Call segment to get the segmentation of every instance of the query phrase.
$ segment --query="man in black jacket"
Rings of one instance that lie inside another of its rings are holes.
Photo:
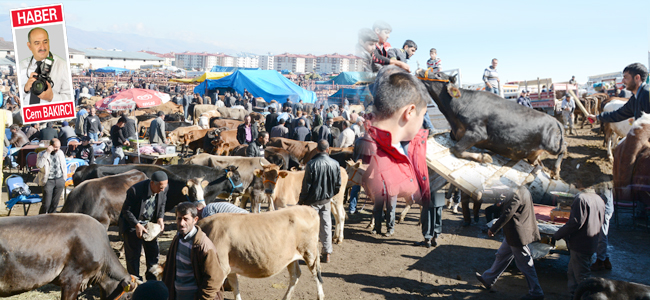
[[[246,150],[246,156],[249,157],[264,157],[264,150],[266,146],[266,145],[269,141],[269,134],[264,131],[259,134],[259,136],[256,141],[251,142]]]
[[[340,167],[338,162],[329,157],[328,153],[329,143],[325,140],[319,140],[317,148],[319,152],[307,163],[298,204],[311,206],[319,213],[320,221],[320,229],[319,238],[322,244],[322,252],[321,261],[325,263],[330,262],[330,255],[333,251],[332,247],[331,222],[331,199],[338,193],[341,186],[341,180]]]
[[[147,270],[158,263],[159,250],[157,237],[150,241],[143,241],[143,233],[149,233],[145,227],[149,222],[156,222],[160,227],[160,232],[164,231],[164,225],[163,221],[165,210],[168,187],[168,178],[166,173],[162,171],[157,171],[151,175],[151,179],[145,180],[134,185],[128,190],[125,201],[123,205],[119,219],[119,231],[124,241],[124,248],[125,252],[127,269],[130,274],[140,277],[139,272],[140,257],[143,245],[145,253]]]
[[[271,113],[266,116],[265,127],[267,132],[270,132],[272,128],[278,125],[278,119],[277,121],[278,115],[274,107],[270,107],[269,110],[270,112]]]
[[[52,140],[53,138],[57,138],[58,134],[56,130],[53,127],[53,126],[52,122],[48,122],[46,126],[46,128],[40,130],[40,140]]]
[[[601,122],[608,122],[613,123],[622,121],[631,118],[637,119],[641,117],[642,113],[650,113],[650,95],[649,86],[645,83],[648,73],[647,67],[640,63],[635,63],[627,66],[623,71],[624,76],[622,82],[626,85],[626,89],[630,91],[634,94],[625,105],[615,111],[609,112],[604,112],[598,115],[589,115],[588,117],[593,120],[597,119]]]
[[[238,126],[237,131],[237,138],[238,142],[242,145],[251,143],[257,139],[259,134],[257,123],[252,123],[252,119],[250,115],[246,115],[243,123]]]
[[[121,160],[125,157],[122,146],[128,146],[131,144],[124,135],[124,129],[126,122],[126,118],[121,116],[116,124],[112,126],[110,132],[112,143],[111,151],[114,164],[115,165],[119,164]]]
[[[298,121],[298,125],[294,130],[292,137],[292,139],[299,141],[311,141],[311,132],[305,125],[305,121],[302,119],[297,119]]]

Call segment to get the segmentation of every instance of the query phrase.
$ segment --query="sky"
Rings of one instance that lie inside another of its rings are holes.
[[[377,20],[387,21],[394,28],[388,41],[399,48],[407,38],[418,43],[418,50],[409,62],[414,70],[417,64],[424,65],[429,56],[429,48],[436,47],[444,69],[461,69],[464,83],[480,83],[483,71],[493,57],[499,59],[499,71],[502,82],[550,77],[555,81],[566,81],[573,75],[581,82],[586,82],[587,76],[618,71],[633,62],[647,63],[650,46],[650,0],[619,1],[441,1],[386,1],[382,0],[362,1],[351,0],[305,1],[129,1],[78,1],[63,1],[67,25],[91,32],[105,32],[171,39],[178,41],[177,52],[202,50],[185,48],[184,43],[201,42],[227,49],[233,54],[240,52],[251,52],[256,54],[289,52],[302,54],[353,53],[358,29],[371,26]],[[0,14],[8,14],[10,9],[56,3],[41,1],[2,1],[0,5]],[[144,43],[141,49],[156,51]],[[1,28],[0,32],[7,32],[7,28]]]

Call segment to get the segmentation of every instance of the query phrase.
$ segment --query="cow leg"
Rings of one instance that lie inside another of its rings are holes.
[[[330,201],[332,209],[332,212],[336,221],[336,225],[333,238],[333,243],[338,244],[343,243],[343,235],[345,219],[346,215],[345,210],[342,203],[339,205],[333,200]]]
[[[482,163],[492,163],[493,161],[490,155],[486,153],[472,153],[465,151],[470,148],[479,142],[480,142],[486,139],[478,133],[474,131],[470,131],[468,130],[464,136],[450,149],[451,153],[460,158],[472,160]]]
[[[397,221],[398,224],[402,223],[404,220],[413,203],[412,204],[412,200],[406,199],[406,205],[404,209],[401,213],[399,218]]]
[[[241,300],[240,289],[239,291],[238,275],[235,273],[230,273],[227,277],[229,285],[231,286],[235,300]]]
[[[561,165],[563,158],[567,153],[567,146],[566,141],[562,147],[564,148],[560,151],[555,163],[555,167],[552,173],[552,179],[558,180],[560,179],[560,175]]]
[[[59,276],[59,280],[58,280],[61,284],[61,300],[76,300],[81,287],[82,282],[83,278],[80,272],[74,272],[67,268],[62,271],[62,272]]]
[[[612,149],[618,139],[618,137],[616,133],[612,132],[611,133],[607,135],[610,135],[605,139],[607,146],[607,154],[610,161],[611,162],[613,163],[614,160],[612,152]]]
[[[290,300],[296,285],[299,280],[300,275],[301,277],[301,272],[298,259],[287,266],[289,272],[290,278],[289,286],[283,298],[285,300]]]
[[[266,196],[268,197],[268,200],[267,200],[269,204],[268,205],[268,211],[274,211],[275,209],[275,204],[273,200],[270,196]]]
[[[320,257],[317,255],[318,251],[318,241],[316,240],[314,245],[312,245],[311,250],[307,250],[303,255],[303,258],[307,266],[314,277],[317,285],[317,289],[318,295],[317,300],[324,300],[324,294],[322,285],[323,281],[321,274]]]

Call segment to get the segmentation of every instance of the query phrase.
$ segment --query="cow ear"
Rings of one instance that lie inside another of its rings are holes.
[[[348,166],[352,166],[354,163],[354,161],[350,160],[346,160],[346,165]]]
[[[457,81],[458,75],[459,74],[455,74],[455,75],[450,77],[449,79],[451,83],[455,83]]]
[[[209,182],[205,180],[204,179],[201,183],[201,185],[204,189],[209,183]]]
[[[254,171],[254,175],[260,178],[261,178],[263,174],[263,170],[257,169],[255,170]]]
[[[449,94],[450,95],[454,98],[459,98],[461,97],[461,93],[460,91],[456,86],[452,84],[448,84],[447,86],[447,90]]]
[[[186,185],[188,186],[186,187],[192,187],[194,184],[194,180],[188,180]]]
[[[354,168],[359,168],[362,162],[360,161],[359,161],[354,164]]]
[[[189,189],[186,185],[186,187],[183,187],[182,192],[182,194],[187,196],[189,191]]]
[[[279,174],[280,177],[285,178],[289,173],[286,171],[280,171]]]

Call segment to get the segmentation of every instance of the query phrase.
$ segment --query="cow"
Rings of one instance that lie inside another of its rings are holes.
[[[592,97],[584,97],[579,100],[583,105],[585,109],[589,114],[593,114],[596,115],[598,110],[597,107],[597,99]],[[575,123],[577,124],[579,116],[580,117],[582,117],[581,129],[583,129],[586,122],[587,122],[587,118],[580,109],[578,109],[574,111],[575,119]],[[590,122],[590,128],[593,128],[593,123]]]
[[[587,279],[580,283],[574,294],[574,300],[633,300],[650,299],[650,286],[629,282],[594,277]]]
[[[299,170],[303,170],[303,165],[294,158],[287,150],[281,148],[270,146],[265,147],[264,156],[270,163],[277,165],[283,170],[289,170],[295,168]],[[246,156],[246,152],[248,148],[248,145],[240,145],[236,147],[230,152],[230,156]]]
[[[132,170],[125,173],[93,179],[87,180],[74,188],[68,196],[61,211],[63,213],[83,213],[97,219],[107,230],[110,225],[116,225],[124,202],[126,198],[126,193],[129,188],[135,184],[148,178],[143,172],[136,170]]]
[[[210,119],[210,126],[214,128],[220,128],[233,129],[237,129],[239,125],[243,123],[243,121],[226,119],[218,119],[214,117]]]
[[[265,165],[263,170],[255,170],[255,175],[262,178],[266,194],[270,194],[270,199],[273,203],[272,207],[277,209],[297,204],[302,187],[302,182],[304,177],[305,171],[286,171],[282,170],[276,165]],[[331,200],[332,213],[337,223],[334,234],[332,239],[334,243],[338,244],[343,242],[343,233],[346,214],[343,203],[348,176],[345,169],[340,167],[341,177],[341,186],[339,191]],[[257,204],[252,203],[252,207]]]
[[[270,138],[270,142],[266,146],[270,146],[282,148],[286,150],[298,160],[302,161],[304,157],[317,147],[317,143],[313,142],[305,142],[279,137]]]
[[[290,275],[289,287],[283,299],[291,299],[296,284],[301,274],[299,260],[303,259],[312,274],[317,284],[318,300],[324,299],[318,247],[319,219],[317,212],[312,208],[304,206],[294,206],[282,210],[260,214],[237,214],[227,213],[214,215],[199,221],[198,225],[214,243],[221,268],[233,289],[234,299],[241,299],[237,275],[253,278],[264,278],[276,275],[286,267]]]
[[[607,154],[610,161],[611,162],[615,161],[614,160],[612,152],[612,148],[617,146],[619,137],[625,137],[630,130],[632,124],[627,120],[616,122],[616,123],[603,122],[600,126],[604,129],[605,137],[604,142],[607,149]],[[608,102],[605,106],[602,112],[609,112],[617,110],[627,102],[615,99]]]
[[[239,196],[245,191],[242,183],[240,174],[237,166],[229,165],[223,168],[215,168],[193,165],[169,165],[164,167],[168,172],[187,179],[196,178],[201,178],[209,183],[203,190],[206,204],[216,201],[216,198],[229,199],[235,196]]]
[[[23,293],[50,283],[61,286],[61,300],[76,300],[79,292],[92,285],[98,285],[100,289],[100,299],[127,299],[139,283],[137,279],[129,274],[121,264],[111,248],[104,226],[90,216],[79,214],[58,213],[33,216],[0,218],[0,277],[0,297],[7,297]]]
[[[193,126],[184,127],[178,128],[171,132],[167,134],[167,143],[173,145],[180,145],[181,143],[181,137],[183,137],[186,133],[191,131],[193,130],[202,129],[198,126],[193,125]]]
[[[200,118],[203,113],[217,110],[217,106],[210,104],[198,104],[194,106],[193,116],[192,114],[193,118],[194,125],[198,125],[199,118]]]
[[[169,101],[167,102],[162,104],[154,107],[143,109],[143,111],[153,114],[155,114],[159,111],[163,111],[165,115],[179,114],[183,114],[183,106],[172,102],[173,101]]]
[[[646,167],[650,165],[650,114],[643,113],[641,117],[635,121],[625,139],[615,148],[613,168],[612,170],[613,174],[614,196],[615,201],[641,201],[650,206],[650,196],[645,191],[650,184],[650,168]]]
[[[351,160],[353,157],[353,151],[342,151],[340,152],[332,153],[331,152],[330,157],[338,162],[341,167],[346,167],[346,161]]]
[[[240,145],[237,139],[237,129],[229,130],[221,131],[217,137],[211,142],[214,147],[214,154],[227,156],[233,150]]]
[[[514,160],[527,159],[530,163],[542,165],[540,156],[544,151],[557,156],[555,167],[552,171],[552,177],[557,180],[560,175],[560,166],[567,148],[564,136],[564,129],[561,123],[554,118],[544,113],[529,109],[516,103],[487,92],[459,89],[453,85],[456,78],[441,72],[426,72],[420,69],[416,73],[428,93],[435,102],[451,126],[451,136],[458,142],[449,149],[456,157],[473,160],[482,163],[493,163],[490,155],[486,153],[471,153],[466,151],[473,146],[491,151],[495,153]],[[382,75],[389,76],[402,70],[398,68],[389,67],[383,70],[383,74],[378,75],[378,80],[382,80]]]
[[[354,149],[354,147],[341,148],[339,147],[330,147],[329,150],[329,154],[332,155],[332,154],[341,152],[346,151],[352,152]],[[312,159],[315,155],[319,153],[318,149],[314,148],[302,159],[302,163],[305,164]],[[346,165],[342,165],[343,167]]]
[[[223,106],[225,107],[220,107],[216,110],[220,113],[222,118],[235,120],[244,121],[244,117],[249,114],[248,113],[245,109],[237,108],[230,108]]]
[[[189,131],[182,137],[180,139],[180,143],[182,147],[181,151],[182,155],[187,156],[188,149],[191,149],[196,155],[199,149],[203,149],[204,143],[203,139],[209,131],[213,131],[216,129],[209,128],[207,129],[197,129]]]

